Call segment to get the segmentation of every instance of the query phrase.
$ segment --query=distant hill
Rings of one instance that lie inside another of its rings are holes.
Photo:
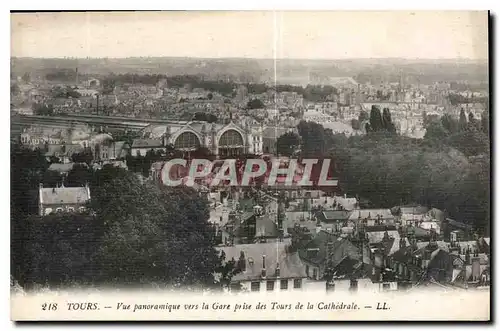
[[[55,69],[74,69],[78,67],[78,73],[99,76],[112,73],[119,74],[129,73],[142,74],[164,74],[168,76],[183,75],[200,75],[208,79],[229,80],[254,83],[274,81],[274,59],[250,59],[238,58],[216,59],[159,57],[149,58],[115,58],[89,59],[54,58],[50,59],[34,58],[11,58],[11,68],[13,75],[21,76],[26,72],[43,77],[49,72]],[[483,82],[488,82],[488,61],[458,60],[428,60],[391,58],[386,59],[311,60],[303,59],[276,59],[276,73],[280,81],[293,83],[298,80],[303,84],[308,77],[318,77],[322,79],[330,77],[351,77],[360,83],[386,81],[399,81],[399,76],[403,74],[407,83],[420,83],[425,84],[437,81],[454,81],[465,80]]]

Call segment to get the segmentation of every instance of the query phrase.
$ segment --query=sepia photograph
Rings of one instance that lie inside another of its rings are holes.
[[[10,304],[12,321],[158,320],[256,321],[490,321],[491,272],[491,151],[489,33],[490,12],[484,11],[168,11],[10,12]]]

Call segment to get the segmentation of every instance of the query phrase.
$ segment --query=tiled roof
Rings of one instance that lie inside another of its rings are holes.
[[[333,243],[333,255],[331,256],[333,265],[335,265],[341,261],[346,255],[354,259],[360,259],[361,255],[358,248],[355,246],[348,240],[325,231],[320,231],[312,240],[299,250],[299,252],[301,259],[305,260],[318,265],[324,264],[326,262],[327,254],[327,245],[329,242]],[[315,249],[319,249],[314,256],[307,256],[308,249]]]
[[[279,262],[280,274],[280,278],[304,278],[307,276],[305,272],[305,266],[299,257],[297,253],[287,253],[286,248],[289,242],[277,242],[273,243],[246,244],[227,247],[222,247],[217,249],[224,251],[227,260],[234,258],[237,263],[243,251],[246,264],[246,270],[236,275],[232,278],[233,281],[252,280],[257,280],[261,279],[262,271],[263,255],[265,256],[266,272],[266,278],[271,279],[276,278],[276,267]]]
[[[320,218],[326,222],[330,221],[341,220],[348,220],[351,213],[350,211],[324,211],[320,213]]]
[[[86,187],[62,187],[58,188],[40,188],[40,200],[44,205],[55,204],[82,204],[88,201],[90,198],[88,191]]]
[[[350,219],[354,220],[359,218],[362,219],[377,219],[378,215],[382,219],[394,219],[394,217],[391,212],[390,209],[357,209],[352,212],[352,213],[349,218]]]
[[[386,231],[377,231],[373,232],[367,232],[366,235],[370,244],[374,243],[378,243],[382,241],[384,237],[384,235]],[[392,230],[394,231],[387,231],[389,238],[393,238],[398,241],[399,241],[400,236],[398,231]]]

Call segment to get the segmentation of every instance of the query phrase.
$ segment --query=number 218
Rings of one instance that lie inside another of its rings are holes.
[[[57,303],[48,303],[50,304],[45,303],[43,304],[42,305],[42,310],[57,310],[58,308]]]

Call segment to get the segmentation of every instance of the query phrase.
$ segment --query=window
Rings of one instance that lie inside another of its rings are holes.
[[[275,281],[267,281],[266,287],[267,291],[273,291],[274,289]]]
[[[200,142],[198,138],[194,133],[190,132],[185,132],[180,135],[177,138],[174,143],[174,147],[177,149],[196,149],[200,146]]]
[[[302,285],[302,279],[295,279],[294,282],[294,288],[296,289],[300,289]]]
[[[287,290],[288,288],[288,280],[281,280],[280,283],[280,289],[283,290]]]
[[[383,290],[386,291],[390,290],[390,284],[388,283],[384,283],[383,286]]]
[[[242,136],[238,131],[234,130],[228,130],[222,134],[219,140],[219,146],[228,147],[235,147],[242,146],[244,145]]]
[[[251,285],[251,290],[252,292],[256,292],[260,291],[260,282],[252,282]]]

